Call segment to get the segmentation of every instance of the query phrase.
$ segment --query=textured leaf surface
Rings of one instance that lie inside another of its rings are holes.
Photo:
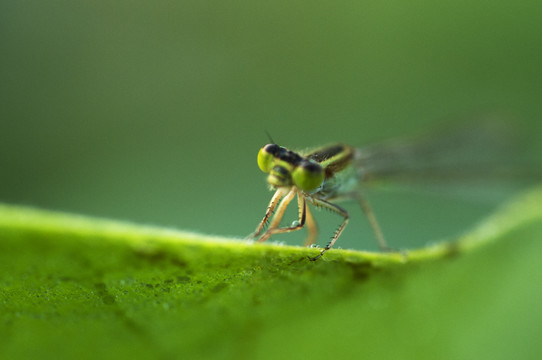
[[[312,262],[306,258],[319,250],[268,244],[250,244],[234,239],[211,238],[200,235],[7,205],[0,206],[0,359],[98,359],[247,358],[307,357],[317,359],[365,357],[369,358],[464,359],[537,359],[542,357],[539,337],[542,332],[542,272],[539,259],[542,249],[542,189],[537,189],[509,204],[460,239],[407,253],[379,254],[333,249],[320,261]]]

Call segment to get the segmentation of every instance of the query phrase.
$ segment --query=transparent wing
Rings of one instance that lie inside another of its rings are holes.
[[[470,180],[542,180],[542,167],[529,160],[519,144],[521,139],[511,125],[498,121],[486,121],[482,123],[466,125],[460,128],[449,128],[408,139],[400,139],[357,149],[354,161],[359,176],[365,184],[379,180],[388,180],[396,182],[439,182],[455,183]]]

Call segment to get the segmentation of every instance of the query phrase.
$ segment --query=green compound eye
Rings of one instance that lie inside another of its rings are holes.
[[[280,147],[275,144],[268,144],[261,148],[258,154],[257,159],[258,165],[261,170],[266,173],[269,173],[273,167],[274,159],[276,154],[280,151]]]
[[[321,186],[324,180],[324,172],[321,166],[313,162],[309,161],[302,161],[294,170],[292,173],[292,177],[293,181],[297,187],[303,191],[311,191],[316,189]]]

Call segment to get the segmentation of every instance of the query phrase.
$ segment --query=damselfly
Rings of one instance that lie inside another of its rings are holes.
[[[413,141],[397,141],[364,148],[357,148],[342,144],[334,144],[303,153],[298,153],[273,143],[266,145],[260,149],[257,159],[258,165],[263,172],[268,174],[267,181],[275,192],[259,225],[251,236],[261,242],[265,241],[273,235],[295,231],[307,226],[308,234],[305,243],[306,247],[315,244],[317,235],[317,228],[308,204],[321,208],[325,208],[341,216],[342,221],[329,242],[313,260],[317,260],[334,245],[347,225],[350,217],[348,211],[334,202],[349,199],[357,201],[369,221],[381,249],[389,250],[379,225],[368,202],[360,192],[360,185],[375,179],[390,177],[420,177],[424,179],[462,177],[482,174],[486,176],[497,168],[494,161],[502,161],[502,157],[496,155],[502,147],[501,131],[496,132],[493,126],[485,125],[477,128],[445,133],[438,136],[433,135]],[[287,207],[297,194],[298,201],[298,220],[285,227],[279,227]],[[266,232],[262,231],[271,219]]]

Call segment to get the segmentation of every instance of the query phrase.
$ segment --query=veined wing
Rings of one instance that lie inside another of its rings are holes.
[[[467,180],[481,180],[490,179],[497,180],[542,179],[542,172],[524,156],[510,126],[497,122],[485,122],[480,124],[467,126],[457,129],[448,129],[413,138],[393,141],[357,149],[353,161],[362,182],[370,182],[380,180],[387,180],[413,182],[448,182],[455,183]]]

